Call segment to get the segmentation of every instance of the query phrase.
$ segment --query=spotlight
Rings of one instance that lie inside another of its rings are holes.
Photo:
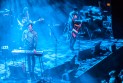
[[[109,3],[107,3],[107,6],[110,7],[112,5]]]

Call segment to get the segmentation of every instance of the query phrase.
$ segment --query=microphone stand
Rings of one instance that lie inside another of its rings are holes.
[[[51,26],[50,24],[50,29],[53,36],[55,39],[55,43],[56,41],[55,46],[55,66],[57,66],[57,45],[58,41],[57,38],[54,33],[52,28],[53,26],[54,25]]]

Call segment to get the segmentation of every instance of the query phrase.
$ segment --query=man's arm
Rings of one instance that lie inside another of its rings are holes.
[[[24,42],[27,38],[27,30],[24,30],[22,34],[22,41]]]
[[[22,43],[24,48],[26,46],[27,38],[27,32],[29,31],[25,30],[24,30],[22,34]]]
[[[19,21],[21,20],[17,19],[18,25],[21,25],[19,26],[23,27],[23,24]]]

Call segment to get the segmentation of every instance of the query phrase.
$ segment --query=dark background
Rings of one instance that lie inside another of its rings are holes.
[[[119,0],[112,0],[112,4],[111,2],[112,6],[112,26],[114,38],[119,39],[123,39],[123,20],[122,22],[123,16],[123,10],[122,12],[123,7],[123,3]]]

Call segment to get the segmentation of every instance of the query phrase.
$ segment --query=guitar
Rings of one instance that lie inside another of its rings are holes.
[[[37,20],[32,22],[34,24],[36,24],[38,22],[44,21],[44,18],[41,18]]]
[[[74,26],[72,30],[72,36],[75,38],[77,36],[78,32],[81,27],[82,23],[82,20],[77,20],[74,22]]]
[[[17,19],[18,24],[19,26],[19,30],[23,30],[23,27],[29,23],[37,24],[35,23],[44,21],[44,18],[39,18],[39,19],[35,21],[29,20],[27,22],[27,19],[22,19],[22,23],[21,21]]]

